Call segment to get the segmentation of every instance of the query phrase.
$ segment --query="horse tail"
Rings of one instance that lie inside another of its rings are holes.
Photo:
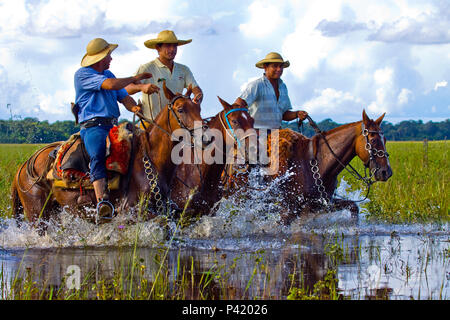
[[[11,187],[11,196],[12,204],[11,208],[13,216],[16,218],[23,214],[23,207],[19,197],[18,190],[16,184],[17,175],[14,179],[14,180]]]

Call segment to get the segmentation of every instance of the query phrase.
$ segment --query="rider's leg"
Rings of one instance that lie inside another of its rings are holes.
[[[85,145],[87,151],[90,157],[90,175],[97,201],[100,202],[108,197],[107,178],[105,161],[106,163],[106,138],[112,126],[96,126],[86,129],[82,129],[80,133]],[[102,215],[107,215],[112,213],[112,208],[108,205],[100,205],[99,210]]]

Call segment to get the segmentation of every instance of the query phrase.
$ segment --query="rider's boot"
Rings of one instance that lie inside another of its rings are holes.
[[[113,218],[114,216],[115,209],[113,205],[109,200],[109,191],[106,180],[105,178],[104,190],[102,194],[102,197],[98,199],[97,206],[96,208],[98,217],[102,220],[109,220]]]

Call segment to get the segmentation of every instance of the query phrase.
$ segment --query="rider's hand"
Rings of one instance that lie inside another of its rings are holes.
[[[305,120],[308,115],[309,114],[305,111],[298,111],[297,114],[298,119],[301,121]]]
[[[141,112],[141,107],[140,105],[136,105],[137,106],[133,106],[131,109],[131,113],[132,112],[134,113]]]
[[[139,74],[134,77],[135,79],[134,83],[140,83],[138,82],[144,79],[148,79],[152,77],[152,74],[147,72],[145,72],[140,74]]]
[[[200,104],[201,103],[203,99],[203,95],[202,93],[198,93],[198,94],[194,96],[193,102],[197,104]]]
[[[141,91],[145,94],[150,94],[159,92],[160,88],[157,86],[153,84],[144,84]]]

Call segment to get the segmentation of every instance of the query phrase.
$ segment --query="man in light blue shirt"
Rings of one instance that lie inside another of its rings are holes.
[[[271,51],[263,60],[256,63],[256,67],[266,70],[264,74],[261,78],[249,83],[234,103],[244,107],[248,107],[250,115],[255,119],[254,128],[259,129],[280,129],[282,120],[289,121],[299,118],[301,122],[308,116],[307,112],[303,111],[293,111],[289,97],[287,88],[281,78],[284,69],[290,65],[289,61],[284,61],[280,54]]]
[[[151,73],[144,73],[131,77],[118,79],[108,70],[112,59],[111,52],[117,48],[117,44],[110,44],[103,39],[97,38],[89,42],[86,53],[81,62],[81,68],[75,73],[74,80],[76,95],[76,115],[81,127],[80,134],[90,158],[90,175],[97,201],[97,211],[101,217],[111,217],[115,207],[108,201],[106,166],[106,138],[111,128],[116,124],[120,114],[118,102],[122,103],[131,113],[141,111],[134,99],[130,97],[124,88],[129,84],[152,77]]]

